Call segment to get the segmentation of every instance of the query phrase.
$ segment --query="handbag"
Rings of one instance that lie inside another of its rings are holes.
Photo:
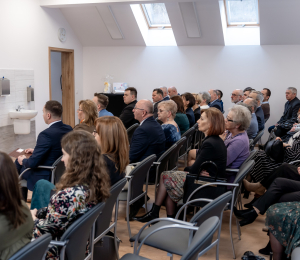
[[[284,151],[283,142],[280,140],[276,140],[276,137],[274,133],[274,129],[273,129],[266,144],[265,145],[264,150],[267,156],[268,156],[276,162],[278,163],[282,163],[284,159]]]
[[[217,171],[217,166],[214,162],[210,161],[206,161],[201,164],[200,169],[198,174],[189,174],[189,172],[186,176],[186,179],[184,185],[184,190],[183,201],[185,204],[187,200],[192,193],[199,187],[212,182],[227,183],[227,180],[222,178],[218,178]],[[227,192],[227,186],[223,185],[211,185],[213,186],[208,186],[202,189],[201,189],[194,194],[190,200],[202,198],[210,199],[214,199],[226,192]],[[213,166],[216,170],[216,175],[213,177],[202,176],[200,175],[201,171],[207,169],[207,166]],[[193,203],[193,206],[203,207],[208,203],[206,202],[195,202],[197,203]]]
[[[94,245],[94,251],[93,260],[102,259],[118,260],[117,259],[117,255],[114,242],[114,233],[110,231],[101,239]],[[117,246],[119,249],[119,245],[121,241],[119,238],[115,238],[117,239]]]

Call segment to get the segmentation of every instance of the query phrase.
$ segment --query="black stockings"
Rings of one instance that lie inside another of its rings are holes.
[[[273,235],[272,233],[269,234],[271,245],[271,246],[273,253],[273,260],[279,260],[286,259],[284,253],[285,249],[280,243]]]

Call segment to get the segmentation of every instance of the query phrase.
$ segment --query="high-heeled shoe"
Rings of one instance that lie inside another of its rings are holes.
[[[269,254],[273,251],[272,250],[271,246],[270,241],[269,241],[266,247],[259,250],[259,253],[262,254],[267,255],[271,255]]]
[[[243,219],[243,215],[248,212],[249,212],[249,209],[243,210],[238,210],[235,206],[233,207],[234,215],[239,219]]]
[[[133,217],[133,220],[140,221],[138,222],[146,223],[156,218],[159,218],[159,212],[160,206],[158,206],[154,204],[153,205],[150,211],[148,212],[144,215],[140,217]]]
[[[254,222],[258,216],[257,211],[256,213],[255,209],[249,209],[248,212],[244,212],[241,216],[242,218],[243,219],[239,222],[240,226],[244,226],[250,224]]]

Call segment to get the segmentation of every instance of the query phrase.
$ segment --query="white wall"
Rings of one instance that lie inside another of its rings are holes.
[[[49,74],[48,51],[48,46],[63,48],[74,49],[75,57],[75,102],[77,103],[82,97],[82,46],[59,9],[55,9],[41,8],[39,0],[13,0],[9,1],[0,1],[0,8],[1,12],[0,21],[0,30],[1,34],[0,49],[1,56],[0,61],[0,69],[17,69],[34,70],[35,102],[35,109],[39,110],[39,114],[36,118],[36,133],[38,133],[47,127],[43,120],[41,113],[43,107],[45,103],[49,98]],[[65,43],[61,43],[58,39],[57,32],[60,27],[66,28],[67,34],[67,39]]]
[[[62,105],[62,96],[61,83],[60,79],[62,74],[61,69],[61,52],[53,52],[52,50],[51,55],[51,99],[54,100],[55,100],[61,103]]]
[[[91,98],[94,92],[103,90],[104,75],[109,74],[114,75],[114,82],[126,82],[131,86],[136,87],[138,91],[138,99],[146,98],[151,99],[152,90],[160,86],[176,86],[181,94],[186,91],[195,92],[207,90],[211,88],[221,89],[224,94],[223,99],[225,110],[231,106],[230,99],[231,91],[237,88],[251,87],[260,90],[267,86],[273,92],[270,100],[271,116],[266,125],[267,127],[277,122],[283,112],[286,88],[292,86],[300,89],[300,46],[288,46],[214,46],[208,47],[204,46],[194,47],[83,47],[83,81],[84,89],[83,98]]]

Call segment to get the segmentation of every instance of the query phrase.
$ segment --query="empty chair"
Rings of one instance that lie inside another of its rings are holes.
[[[134,124],[127,129],[127,133],[129,142],[130,144],[133,135],[135,131],[139,126],[139,125],[140,124],[136,123]]]
[[[12,256],[9,260],[39,260],[43,259],[44,256],[50,243],[51,239],[52,238],[50,234],[45,234],[43,235],[32,242],[29,243]]]

